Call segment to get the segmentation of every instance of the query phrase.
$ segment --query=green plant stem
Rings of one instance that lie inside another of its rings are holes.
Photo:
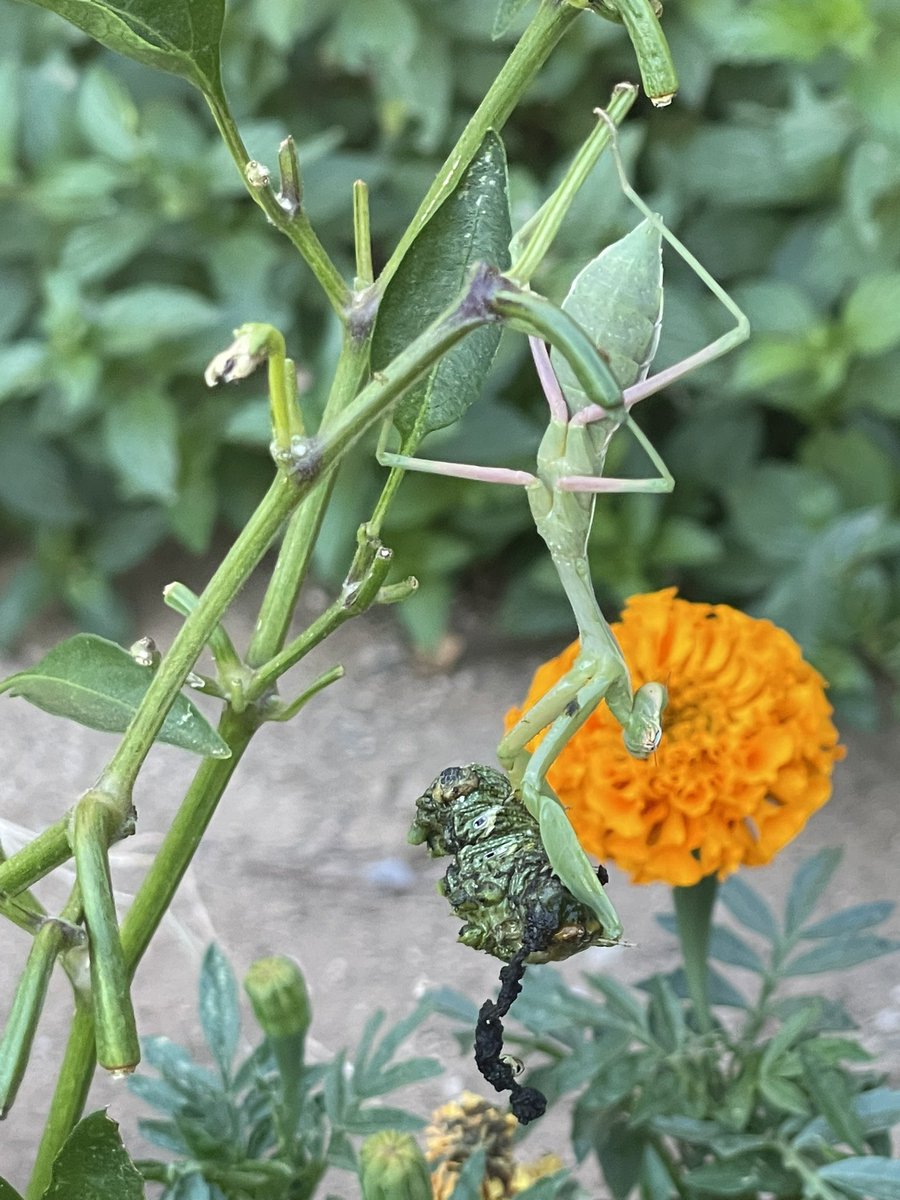
[[[258,186],[252,183],[248,174],[250,159],[230,110],[223,95],[215,96],[207,94],[206,98],[219,132],[239,170],[242,179],[250,194],[272,224],[291,241],[312,271],[334,310],[344,322],[347,318],[347,308],[350,298],[349,288],[317,237],[302,207],[282,208],[268,183]]]
[[[224,792],[252,736],[254,725],[247,714],[236,715],[226,708],[219,723],[219,732],[233,752],[229,759],[203,759],[158,852],[121,924],[120,938],[128,979],[132,978],[143,955],[170,904]],[[63,1063],[25,1200],[39,1200],[49,1180],[52,1162],[82,1112],[95,1067],[94,1022],[90,1002],[76,992],[76,1010]]]
[[[192,613],[187,617],[152,680],[136,713],[102,776],[98,786],[122,802],[127,795],[128,803],[135,778],[159,730],[187,675],[224,613],[262,557],[282,523],[310,487],[312,482],[296,484],[279,472],[267,493],[213,576]]]
[[[53,1161],[83,1111],[92,1077],[94,1058],[94,1028],[89,996],[76,992],[74,1016],[64,1057],[61,1064],[47,1122],[44,1129],[30,1180],[26,1188],[24,1200],[41,1200],[50,1181]],[[90,1065],[84,1070],[85,1061]]]
[[[378,278],[377,287],[382,294],[395,273],[406,252],[420,231],[455,187],[475,155],[489,129],[500,130],[516,106],[520,98],[567,29],[580,16],[580,11],[561,0],[542,0],[540,7],[476,110],[447,159],[438,171],[434,181]]]
[[[245,658],[250,667],[259,667],[280,650],[284,643],[296,606],[299,592],[306,577],[313,549],[335,481],[334,472],[317,485],[292,516],[286,530],[274,569],[261,606],[255,630]],[[321,424],[320,433],[352,401],[357,392],[368,362],[368,342],[345,330],[343,342]]]
[[[74,814],[72,839],[90,949],[91,996],[94,1011],[98,1059],[106,1069],[118,1073],[132,1071],[141,1058],[126,966],[122,949],[108,860],[108,847],[117,827],[119,815],[115,807],[100,794],[90,791],[78,801]]]
[[[40,833],[29,843],[6,860],[0,863],[0,896],[12,897],[26,889],[69,859],[72,853],[68,836],[68,819],[64,817]]]
[[[709,1032],[713,1027],[708,988],[708,954],[712,915],[718,888],[718,881],[715,875],[708,875],[691,887],[673,887],[674,906],[688,994],[691,999],[698,1028],[702,1034]]]

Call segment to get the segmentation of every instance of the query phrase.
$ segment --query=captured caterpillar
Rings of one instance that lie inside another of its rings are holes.
[[[488,766],[473,764],[445,769],[416,802],[417,814],[407,838],[413,844],[426,843],[432,856],[454,856],[438,888],[464,923],[458,940],[501,959],[507,964],[500,972],[501,990],[497,1002],[487,1000],[480,1009],[475,1037],[475,1059],[481,1073],[499,1091],[510,1090],[512,1111],[523,1125],[544,1113],[547,1100],[537,1089],[520,1086],[508,1056],[503,1054],[503,1018],[519,992],[525,964],[562,960],[593,945],[615,945],[619,938],[608,937],[594,911],[577,900],[554,873],[540,836],[538,823],[521,803],[506,776]],[[601,866],[598,872],[601,883],[606,884],[606,873]]]

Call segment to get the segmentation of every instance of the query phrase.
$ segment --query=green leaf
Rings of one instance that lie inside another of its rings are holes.
[[[813,925],[805,927],[801,932],[800,936],[805,939],[815,939],[854,934],[861,930],[880,923],[889,917],[896,907],[895,902],[885,901],[866,903],[852,906],[838,912]]]
[[[129,162],[135,157],[141,145],[137,136],[138,116],[137,110],[128,92],[120,80],[102,67],[92,67],[86,73],[79,89],[76,105],[76,114],[81,131],[86,140],[99,152],[120,161]]]
[[[848,299],[843,315],[844,328],[856,350],[863,355],[876,355],[892,349],[900,343],[900,270],[869,275],[862,280]]]
[[[720,889],[719,897],[734,918],[751,930],[773,942],[778,939],[778,928],[773,914],[769,906],[756,890],[738,875],[732,875]]]
[[[752,1193],[757,1190],[758,1178],[755,1159],[751,1157],[719,1162],[711,1162],[686,1172],[682,1177],[691,1189],[723,1197]]]
[[[127,356],[145,352],[164,342],[185,337],[216,324],[222,318],[219,310],[207,300],[188,288],[171,285],[142,284],[111,294],[97,305],[95,315],[103,351],[112,356]]]
[[[201,1023],[206,1040],[220,1069],[223,1079],[228,1080],[240,1032],[240,1014],[237,983],[230,964],[219,948],[213,942],[207,949],[202,965],[199,988],[199,1010]]]
[[[26,339],[0,347],[0,401],[37,390],[44,380],[48,361],[47,349],[44,343],[35,339]]]
[[[0,1200],[22,1200],[20,1194],[4,1179],[0,1176]]]
[[[786,904],[785,923],[785,931],[790,936],[798,932],[800,928],[820,899],[842,858],[842,850],[838,848],[824,848],[800,865],[792,880]]]
[[[171,400],[160,391],[136,388],[106,411],[103,426],[107,453],[122,482],[122,489],[126,499],[154,499],[170,504],[176,499],[179,462],[177,412]]]
[[[820,1177],[866,1200],[895,1200],[900,1192],[900,1160],[873,1156],[847,1158],[818,1168]]]
[[[224,17],[224,0],[61,0],[28,0],[40,7],[56,12],[110,49],[158,69],[171,72],[188,80],[206,94],[220,98],[219,45]]]
[[[494,40],[501,38],[513,23],[518,15],[531,0],[499,0],[492,29],[492,36]]]
[[[459,296],[472,267],[481,260],[504,268],[509,262],[508,245],[511,237],[505,153],[500,137],[491,130],[457,187],[416,238],[389,285],[380,306],[372,346],[373,370],[382,369]],[[475,331],[440,360],[426,377],[406,393],[394,410],[393,421],[406,443],[414,447],[426,433],[456,422],[477,397],[494,358],[500,339],[500,326],[491,326]]]
[[[900,941],[879,937],[875,935],[864,935],[831,940],[790,960],[783,969],[785,977],[814,974],[835,970],[843,970],[869,960],[900,949]]]
[[[801,1056],[804,1083],[818,1110],[826,1119],[841,1141],[845,1142],[858,1154],[865,1154],[864,1131],[861,1122],[852,1107],[853,1096],[847,1075],[838,1069],[825,1067],[801,1047]]]
[[[53,1163],[50,1183],[44,1194],[44,1200],[70,1200],[77,1196],[79,1200],[144,1200],[145,1195],[143,1181],[123,1145],[118,1132],[119,1126],[101,1110],[88,1115],[75,1126]]]
[[[17,414],[13,419],[0,419],[0,501],[15,514],[38,524],[67,529],[85,518],[85,510],[70,482],[69,465],[61,452],[52,444],[39,438]]]
[[[152,677],[147,668],[138,665],[126,650],[117,644],[92,634],[79,634],[58,644],[34,666],[0,681],[0,692],[22,697],[42,710],[106,732],[124,733],[148,687]],[[179,695],[165,719],[157,739],[201,755],[217,758],[230,758],[230,749],[211,725],[185,696]]]
[[[482,1184],[485,1169],[486,1151],[482,1146],[478,1146],[466,1159],[459,1173],[453,1190],[450,1194],[449,1200],[481,1200],[482,1194]]]
[[[775,1108],[782,1111],[803,1116],[809,1116],[810,1105],[801,1089],[795,1083],[781,1075],[764,1075],[759,1078],[759,1090],[762,1096]]]
[[[900,1090],[887,1088],[879,1088],[853,1096],[852,1107],[865,1137],[888,1130],[900,1122]],[[794,1143],[798,1147],[819,1139],[834,1140],[835,1133],[824,1116],[819,1116],[809,1123],[795,1138]]]
[[[663,976],[657,975],[652,978],[649,985],[650,1002],[648,1010],[648,1019],[650,1031],[663,1049],[669,1052],[677,1051],[684,1042],[686,1027],[682,1006],[669,981]]]
[[[727,927],[717,925],[712,928],[710,940],[709,953],[712,958],[730,965],[741,967],[763,975],[767,969],[754,948]]]

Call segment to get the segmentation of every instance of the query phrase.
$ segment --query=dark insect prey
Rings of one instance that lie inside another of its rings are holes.
[[[595,914],[573,896],[554,873],[541,840],[538,824],[521,802],[504,774],[485,765],[446,768],[416,802],[417,814],[408,836],[412,844],[426,843],[432,856],[453,856],[439,888],[463,923],[458,940],[502,959],[507,965],[500,971],[501,989],[497,1001],[486,1000],[479,1013],[475,1037],[475,1060],[482,1075],[499,1091],[510,1090],[512,1111],[523,1125],[543,1114],[547,1103],[540,1091],[520,1085],[503,1054],[503,1019],[520,990],[526,964],[562,960],[592,945],[611,944]],[[605,871],[600,867],[599,878],[605,884]]]

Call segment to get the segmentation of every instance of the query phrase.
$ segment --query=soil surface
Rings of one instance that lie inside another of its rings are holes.
[[[496,994],[498,962],[456,943],[458,923],[433,888],[445,865],[405,842],[415,798],[443,767],[474,761],[492,762],[505,710],[520,700],[539,660],[560,647],[497,645],[472,615],[462,617],[464,652],[449,673],[427,672],[416,665],[388,612],[350,622],[293,676],[296,690],[337,661],[348,675],[314,699],[293,724],[265,726],[243,759],[172,910],[136,977],[135,1000],[142,1034],[164,1033],[203,1055],[196,1005],[197,976],[204,947],[214,938],[230,957],[239,975],[260,955],[283,951],[302,963],[314,1001],[310,1056],[318,1059],[355,1044],[369,1013],[381,1006],[393,1022],[409,1011],[424,988],[450,984],[478,1002]],[[900,749],[895,730],[872,736],[846,730],[847,760],[836,769],[834,798],[773,864],[747,876],[780,910],[790,876],[803,859],[822,846],[843,846],[845,853],[822,913],[857,902],[896,897],[900,840],[898,801]],[[114,746],[114,739],[50,717],[18,699],[1,698],[0,834],[7,851],[59,816],[93,780]],[[69,1007],[65,979],[55,983],[20,1098],[0,1131],[0,1174],[23,1188],[59,1061]],[[608,971],[626,982],[674,965],[674,943],[654,919],[671,905],[663,886],[633,887],[612,868],[609,889],[633,945],[568,961],[559,969],[574,986],[584,968]],[[894,954],[842,975],[809,977],[803,987],[846,1002],[880,1065],[900,1083],[900,956]],[[152,753],[137,790],[138,835],[115,850],[115,882],[125,906],[197,763],[191,755],[163,746]],[[413,1037],[407,1050],[442,1057],[445,1074],[386,1101],[404,1103],[423,1116],[465,1087],[489,1095],[470,1058],[460,1055],[448,1022],[434,1019]],[[92,1089],[90,1108],[109,1105],[135,1157],[155,1154],[135,1130],[140,1108],[121,1081],[100,1077]],[[571,1163],[565,1104],[532,1126],[522,1157],[554,1151]],[[0,1015],[4,1015],[27,948],[27,936],[4,921],[0,926]],[[167,646],[177,621],[155,598],[169,576],[156,573],[139,598],[140,630]],[[19,652],[0,661],[3,676],[31,664],[69,629],[45,623]],[[242,597],[228,626],[238,646],[246,644],[260,592],[252,587]],[[330,1191],[355,1200],[358,1184],[346,1173],[332,1173]],[[49,905],[61,903],[69,880],[62,876],[40,892]],[[579,1172],[592,1196],[606,1195],[593,1164]],[[301,606],[307,616],[319,611],[328,598],[315,588]],[[199,591],[204,578],[196,566],[179,576]],[[896,916],[884,934],[900,934]]]

